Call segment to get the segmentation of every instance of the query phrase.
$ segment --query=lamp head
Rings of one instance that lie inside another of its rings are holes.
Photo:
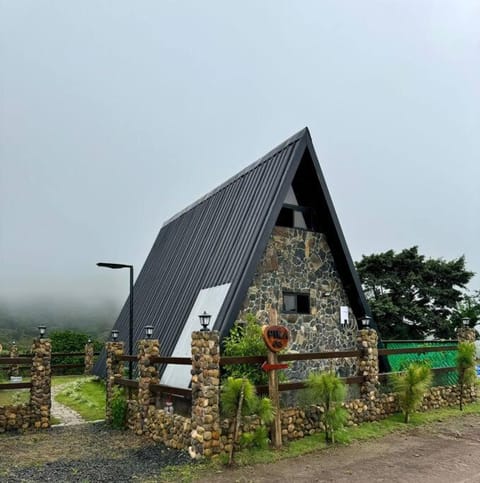
[[[210,330],[208,328],[209,322],[210,324],[211,315],[204,311],[203,314],[199,315],[200,323],[202,327],[201,331],[206,331]]]
[[[149,325],[145,326],[145,331],[147,339],[150,339],[152,337],[153,333],[153,331],[154,327],[152,325]]]

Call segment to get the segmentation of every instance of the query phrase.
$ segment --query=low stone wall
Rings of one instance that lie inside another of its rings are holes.
[[[219,374],[219,341],[218,332],[193,332],[192,340],[192,418],[181,416],[155,407],[148,385],[159,380],[156,365],[150,363],[150,358],[158,354],[159,343],[153,341],[139,342],[139,369],[140,379],[138,400],[128,401],[128,427],[137,434],[143,434],[170,447],[178,449],[188,449],[192,458],[209,457],[229,452],[233,443],[233,429],[231,420],[221,418],[219,412],[220,381]],[[380,393],[379,388],[379,378],[377,340],[376,332],[371,329],[364,329],[357,332],[357,346],[359,350],[358,373],[365,379],[359,385],[360,398],[347,401],[344,405],[349,415],[347,424],[350,426],[370,421],[377,421],[400,411],[398,396],[393,393]],[[282,437],[284,441],[299,439],[324,430],[321,406],[312,406],[307,409],[293,408],[281,409],[281,421]],[[437,386],[427,391],[419,410],[424,411],[450,406],[459,407],[460,397],[460,386]],[[115,352],[122,353],[124,349],[108,343],[107,348],[107,397],[112,393],[114,375],[120,372],[115,361]],[[253,416],[244,418],[240,432],[253,432],[260,424],[259,417]],[[464,403],[477,401],[476,386],[465,388]],[[471,334],[461,334],[465,338]]]
[[[19,405],[0,406],[0,433],[4,433],[6,431],[10,431],[24,429],[29,429],[32,425],[33,420],[31,406],[28,404],[23,404]]]
[[[50,427],[51,391],[51,342],[47,339],[35,339],[32,346],[31,383],[29,403],[16,405],[0,406],[0,433],[13,430],[23,430],[31,428],[38,429],[45,429]]]
[[[143,434],[153,439],[154,441],[162,443],[169,447],[177,449],[188,449],[191,444],[192,423],[191,419],[177,414],[169,413],[162,409],[157,409],[154,405],[150,405],[147,410],[146,418],[142,420],[142,410],[144,406],[135,400],[128,400],[127,413],[127,427],[139,435]]]

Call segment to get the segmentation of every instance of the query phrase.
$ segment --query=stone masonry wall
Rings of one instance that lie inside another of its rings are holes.
[[[51,391],[51,344],[49,339],[36,339],[33,343],[32,348],[33,358],[32,362],[31,377],[30,405],[35,428],[46,428],[50,427]]]
[[[84,374],[87,375],[91,375],[92,373],[93,368],[94,364],[94,346],[92,342],[88,342],[85,344],[84,351],[85,355],[84,360]]]
[[[31,428],[36,429],[45,429],[50,427],[51,391],[51,345],[49,339],[36,339],[32,346],[32,355],[30,399],[28,403],[24,404],[4,406],[0,406],[0,433],[13,430],[23,430]]]
[[[345,291],[337,272],[331,252],[324,234],[291,228],[275,227],[269,241],[238,317],[242,319],[249,313],[253,313],[261,324],[268,324],[270,311],[275,310],[279,316],[278,323],[287,327],[290,332],[289,352],[312,352],[355,349],[356,345],[357,322],[351,309],[349,309],[349,324],[345,327],[340,324],[340,307],[349,305]],[[304,380],[311,369],[335,368],[341,377],[356,374],[356,358],[350,358],[333,361],[312,361],[292,363],[286,374],[289,380]],[[310,314],[297,314],[283,313],[283,292],[308,294],[310,298]]]
[[[220,453],[220,411],[219,398],[220,394],[219,339],[219,331],[200,331],[192,333],[191,349],[192,353],[192,397],[191,444],[189,451],[192,458],[214,455]]]
[[[115,377],[122,377],[123,363],[117,360],[115,356],[124,354],[124,342],[107,342],[106,345],[106,421],[111,422],[112,413],[111,412],[111,405],[115,390],[115,386],[114,381]]]
[[[219,409],[220,382],[219,377],[219,341],[218,332],[206,332],[192,333],[192,417],[188,418],[162,409],[157,409],[149,398],[128,401],[128,427],[135,431],[143,427],[143,434],[176,449],[188,449],[192,458],[209,457],[229,452],[232,444],[232,421],[220,418]],[[344,403],[349,415],[347,425],[354,425],[369,421],[377,421],[400,411],[398,399],[394,393],[380,394],[378,390],[378,367],[377,334],[373,329],[363,329],[358,331],[357,346],[360,350],[360,355],[357,363],[359,375],[365,376],[365,380],[360,386],[360,397]],[[308,408],[291,407],[281,410],[282,437],[284,441],[298,439],[310,434],[323,431],[322,414],[325,410],[320,406],[312,406]],[[460,395],[459,386],[442,386],[429,389],[423,399],[420,411],[426,411],[443,407],[459,405]],[[244,417],[240,432],[253,431],[261,424],[257,416]],[[477,400],[476,387],[466,388],[464,399],[466,403],[473,402]],[[109,352],[114,351],[124,352],[122,347],[111,347]]]

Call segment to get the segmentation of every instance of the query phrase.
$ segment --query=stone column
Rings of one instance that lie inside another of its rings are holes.
[[[150,362],[150,358],[155,357],[160,355],[159,340],[151,339],[138,340],[138,371],[139,375],[138,400],[140,415],[141,427],[136,429],[137,434],[142,434],[148,412],[149,405],[155,405],[155,399],[149,388],[150,384],[159,384],[159,377],[156,365]]]
[[[476,337],[475,329],[468,327],[459,327],[457,330],[457,337],[459,343],[466,342],[473,344],[475,343]],[[475,383],[466,388],[467,400],[470,399],[470,401],[475,401],[477,397],[477,387]]]
[[[457,337],[459,342],[475,342],[476,335],[475,334],[475,330],[469,327],[459,327],[457,330]]]
[[[31,380],[30,405],[35,428],[48,428],[50,424],[51,394],[51,344],[49,339],[35,339],[32,346],[32,351],[33,357],[31,371]]]
[[[91,375],[92,373],[94,362],[94,347],[93,343],[89,341],[85,344],[84,351],[85,355],[84,362],[84,374],[87,375]]]
[[[189,449],[190,457],[195,458],[207,457],[219,453],[220,429],[219,398],[220,391],[219,344],[219,331],[199,331],[192,333],[192,340],[191,344],[192,350],[192,422],[191,445]]]
[[[17,364],[13,364],[9,366],[9,371],[8,373],[10,377],[15,377],[19,376],[19,365]],[[18,356],[18,347],[15,342],[16,341],[13,341],[9,352],[9,356],[13,358],[19,357]]]
[[[358,331],[357,336],[357,347],[361,353],[359,359],[359,370],[358,375],[362,376],[365,378],[363,383],[360,386],[360,392],[362,399],[363,399],[374,404],[378,394],[379,378],[378,379],[379,370],[377,345],[378,339],[377,332],[373,329],[363,329]]]
[[[114,393],[114,388],[115,386],[114,381],[115,377],[122,377],[123,365],[123,361],[118,361],[115,356],[123,355],[124,351],[124,342],[107,342],[105,347],[106,351],[106,422],[111,422],[111,403]]]

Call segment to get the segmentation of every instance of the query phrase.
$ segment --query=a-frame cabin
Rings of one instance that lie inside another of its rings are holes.
[[[227,335],[235,321],[251,311],[261,323],[266,322],[273,308],[278,314],[278,321],[291,330],[291,350],[300,351],[338,350],[354,348],[357,323],[369,310],[316,155],[309,131],[305,128],[202,198],[166,222],[161,229],[135,284],[134,307],[134,340],[144,337],[144,325],[154,325],[154,338],[160,339],[161,355],[190,356],[190,333],[200,328],[198,316],[205,311],[212,316],[210,328],[218,330],[222,338]],[[189,367],[169,366],[162,375],[162,383],[177,386],[188,386],[190,379]],[[114,326],[120,333],[119,339],[128,341],[129,305],[128,299]],[[290,372],[290,379],[301,379],[312,365],[295,364]],[[340,375],[353,375],[355,361],[339,366]],[[94,371],[100,373],[105,361],[102,353]]]

